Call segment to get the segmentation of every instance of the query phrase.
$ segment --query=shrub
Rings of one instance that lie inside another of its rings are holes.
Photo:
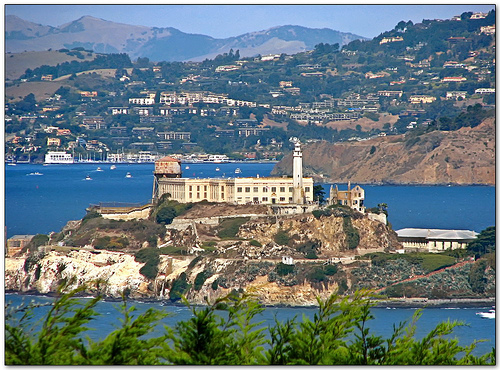
[[[343,220],[344,231],[346,236],[346,244],[347,248],[351,250],[356,248],[359,244],[360,238],[358,230],[353,226],[350,217],[344,217]]]
[[[187,281],[187,277],[185,272],[182,272],[177,279],[175,279],[172,285],[172,287],[170,291],[169,296],[172,301],[176,301],[181,299],[182,295],[185,295],[188,290],[189,290],[190,286]]]
[[[238,217],[236,218],[228,218],[221,221],[218,228],[218,233],[217,233],[220,238],[235,238],[239,230],[239,227],[251,219],[248,217]]]
[[[262,247],[262,245],[259,241],[252,239],[249,244],[252,246],[261,247]]]
[[[202,287],[207,278],[211,277],[210,276],[210,273],[207,271],[203,271],[198,274],[197,275],[194,282],[194,289],[197,291],[199,291]]]
[[[326,280],[327,278],[325,274],[325,273],[321,267],[315,267],[307,276],[308,280],[314,283],[318,283]]]
[[[294,265],[290,265],[284,264],[281,262],[277,264],[275,269],[276,273],[280,276],[284,276],[290,274],[294,272],[295,267]]]
[[[325,274],[331,276],[336,274],[338,270],[338,266],[335,264],[333,265],[326,265],[324,269]]]
[[[288,245],[290,238],[288,234],[285,230],[280,229],[277,232],[274,236],[274,241],[279,245]]]
[[[149,247],[139,250],[135,255],[135,260],[138,262],[145,263],[145,265],[141,268],[139,272],[144,276],[149,279],[154,279],[158,273],[158,269],[159,257],[160,252],[158,249]]]

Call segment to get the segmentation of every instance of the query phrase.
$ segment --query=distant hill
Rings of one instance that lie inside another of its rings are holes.
[[[205,35],[185,33],[177,29],[169,27],[165,28],[138,26],[112,22],[89,16],[85,16],[59,27],[46,26],[26,21],[16,16],[7,15],[5,26],[5,52],[17,53],[27,51],[43,51],[54,49],[82,47],[100,53],[127,53],[131,58],[146,57],[153,61],[198,61],[227,52],[231,49],[240,50],[240,57],[280,53],[293,54],[313,49],[316,44],[323,43],[344,45],[354,40],[366,40],[361,36],[325,28],[315,29],[298,26],[286,25],[224,39],[216,39]]]
[[[335,143],[320,142],[304,145],[303,152],[304,168],[306,175],[325,174],[330,182],[345,183],[349,181],[357,183],[437,184],[453,183],[462,185],[473,184],[495,185],[495,118],[488,118],[474,128],[464,127],[456,131],[434,131],[408,140],[402,135],[382,137],[364,141]],[[292,166],[292,155],[287,155],[271,172],[276,175],[290,174]]]

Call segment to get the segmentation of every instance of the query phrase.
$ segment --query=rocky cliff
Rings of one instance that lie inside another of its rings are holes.
[[[364,141],[335,143],[319,142],[303,146],[303,155],[304,171],[306,175],[321,176],[328,182],[385,183],[412,184],[478,184],[495,185],[495,118],[488,118],[474,128],[464,127],[456,131],[434,131],[419,136],[405,138],[403,135],[380,137]],[[272,173],[278,175],[291,173],[292,159],[290,154],[276,165]]]
[[[208,219],[199,205],[175,224],[169,225],[167,230],[159,239],[157,248],[138,243],[127,249],[110,251],[93,247],[106,231],[96,223],[99,219],[92,219],[94,232],[89,234],[89,221],[73,223],[63,230],[74,240],[82,239],[78,233],[83,233],[88,244],[82,247],[66,246],[43,247],[38,251],[6,259],[5,287],[8,291],[47,293],[55,292],[61,283],[68,282],[68,290],[86,284],[88,294],[100,293],[107,297],[118,298],[125,292],[133,299],[170,299],[176,294],[184,294],[192,302],[203,303],[205,297],[214,298],[238,289],[253,290],[264,304],[313,305],[317,295],[325,297],[337,289],[343,291],[356,288],[348,286],[347,271],[360,263],[355,258],[369,252],[394,250],[400,247],[394,232],[381,222],[370,220],[366,215],[343,209],[334,214],[308,214],[273,216],[263,213],[245,217],[234,217],[235,206],[222,207],[218,213],[226,216],[214,223],[202,223]],[[148,278],[143,275],[145,263],[134,256],[144,249],[155,252],[155,276]],[[357,233],[356,245],[349,244],[346,227]],[[221,206],[208,206],[204,209],[209,213]],[[126,238],[126,227],[120,230],[121,238]],[[288,258],[292,264],[282,264],[283,257]],[[110,220],[101,220],[103,224],[109,225]],[[228,234],[228,230],[234,230],[233,235]],[[116,221],[122,226],[127,222]],[[347,217],[350,223],[343,221]]]

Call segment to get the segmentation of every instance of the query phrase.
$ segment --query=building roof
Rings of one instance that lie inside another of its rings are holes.
[[[476,239],[478,233],[474,231],[466,230],[458,230],[436,229],[405,228],[396,231],[398,237],[403,238],[420,238],[437,240],[469,240]]]
[[[182,162],[178,159],[167,156],[161,158],[157,161],[160,162]]]

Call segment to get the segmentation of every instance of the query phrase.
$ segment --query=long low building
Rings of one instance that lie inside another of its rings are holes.
[[[156,193],[154,198],[158,199],[162,194],[170,194],[170,199],[178,201],[182,203],[193,202],[198,202],[204,200],[211,202],[225,202],[239,204],[293,204],[293,179],[288,177],[284,178],[278,177],[264,177],[258,178],[254,177],[232,178],[205,178],[201,179],[191,178],[156,178]],[[303,193],[304,203],[308,203],[313,201],[313,178],[303,178]]]
[[[182,177],[180,161],[170,157],[165,157],[155,162],[153,194],[153,201],[158,200],[163,194],[169,194],[170,199],[183,203],[204,201],[233,203],[238,204],[277,204],[286,205],[293,204],[297,205],[313,203],[313,178],[302,176],[302,156],[299,140],[294,138],[295,148],[293,156],[293,177],[253,177],[219,178],[186,178]]]
[[[478,234],[477,232],[468,230],[425,229],[417,228],[405,228],[396,231],[399,240],[403,245],[405,253],[415,251],[441,252],[447,250],[466,248],[468,244],[476,239]]]

